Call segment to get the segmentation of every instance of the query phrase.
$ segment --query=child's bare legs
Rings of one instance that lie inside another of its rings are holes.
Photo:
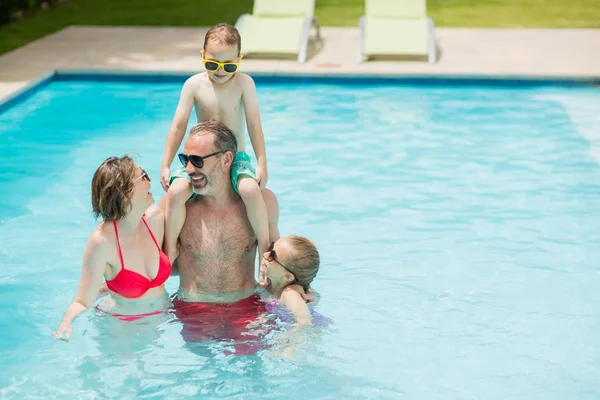
[[[165,217],[166,221],[165,228],[165,247],[167,255],[172,262],[177,256],[177,243],[180,233],[185,221],[186,213],[186,209],[185,204],[191,195],[192,191],[191,183],[187,180],[183,178],[176,178],[170,185],[166,195],[167,197]]]
[[[246,207],[247,215],[258,241],[259,258],[266,252],[269,246],[269,230],[267,208],[262,195],[261,190],[257,182],[249,176],[241,175],[237,183],[237,189]],[[259,271],[259,281],[263,279],[262,275]]]

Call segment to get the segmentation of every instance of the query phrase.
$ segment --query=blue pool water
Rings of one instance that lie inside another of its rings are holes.
[[[332,319],[331,326],[306,331],[292,362],[267,349],[251,356],[231,356],[217,343],[194,349],[183,343],[178,322],[167,316],[136,323],[120,322],[90,310],[76,321],[71,342],[55,341],[50,337],[77,288],[83,246],[96,223],[90,212],[90,183],[94,170],[108,156],[134,152],[138,163],[150,173],[156,200],[163,195],[157,179],[164,143],[182,83],[148,83],[55,81],[0,116],[0,398],[228,398],[265,399],[299,395],[308,399],[394,399],[400,397],[427,399],[598,399],[600,395],[600,174],[598,146],[600,119],[600,91],[592,88],[412,85],[289,84],[260,82],[258,88],[269,161],[269,184],[280,200],[282,234],[302,234],[314,240],[322,255],[322,268],[313,286],[323,295],[316,311]],[[166,283],[170,294],[177,289],[177,277]]]

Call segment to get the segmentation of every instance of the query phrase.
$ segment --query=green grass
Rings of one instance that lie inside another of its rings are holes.
[[[427,0],[428,15],[434,19],[437,27],[508,27],[565,28],[600,28],[600,0]],[[316,0],[316,13],[319,17],[323,25],[336,26],[356,26],[359,17],[364,14],[364,0]]]
[[[0,55],[70,25],[139,26],[209,26],[218,22],[228,22],[233,24],[241,13],[251,12],[253,0],[71,0],[50,10],[40,11],[20,21],[0,28]],[[428,0],[428,13],[439,27],[540,27],[563,28],[600,28],[600,0]],[[316,14],[323,26],[357,26],[358,19],[364,12],[364,0],[316,0]]]

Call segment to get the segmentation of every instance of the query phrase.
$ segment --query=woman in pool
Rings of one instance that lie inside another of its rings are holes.
[[[154,200],[150,191],[150,178],[146,172],[135,164],[129,156],[108,158],[97,169],[92,180],[92,207],[95,217],[102,217],[102,221],[90,235],[83,256],[82,271],[78,291],[73,301],[66,311],[58,328],[52,335],[58,339],[68,339],[72,331],[72,320],[95,303],[104,276],[111,296],[98,307],[102,312],[111,307],[114,315],[132,319],[161,312],[171,306],[163,284],[171,274],[172,266],[166,254],[161,250],[164,233],[164,216],[159,208],[152,206]],[[142,307],[155,311],[143,313]]]
[[[276,300],[291,310],[298,325],[310,324],[312,320],[311,314],[305,300],[304,295],[308,290],[310,284],[317,274],[320,266],[320,257],[316,247],[309,239],[299,236],[285,236],[272,243],[268,250],[263,256],[260,267],[261,271],[266,277],[267,282],[264,286],[263,299],[268,300]]]

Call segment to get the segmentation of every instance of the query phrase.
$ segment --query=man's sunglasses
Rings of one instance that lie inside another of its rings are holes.
[[[277,255],[275,250],[274,249],[274,242],[271,242],[271,243],[267,250],[268,254],[267,255],[267,261],[270,262],[275,262],[283,268],[288,272],[294,276],[294,281],[296,280],[295,278],[295,274],[280,262],[277,259]]]
[[[200,169],[203,168],[204,164],[204,160],[208,158],[216,155],[223,152],[224,151],[219,151],[205,156],[193,155],[187,155],[182,153],[178,154],[178,156],[179,160],[184,167],[186,167],[188,163],[188,161],[195,167]]]
[[[206,70],[213,72],[217,71],[221,67],[226,73],[231,74],[235,73],[239,67],[242,57],[242,55],[239,55],[239,60],[241,60],[237,62],[221,62],[214,60],[207,60],[204,58],[204,54],[202,51],[202,60],[204,64]]]
[[[134,183],[137,183],[140,179],[144,179],[148,181],[149,182],[151,182],[151,179],[147,173],[144,169],[142,169],[142,173],[141,176],[140,176],[134,180]]]

